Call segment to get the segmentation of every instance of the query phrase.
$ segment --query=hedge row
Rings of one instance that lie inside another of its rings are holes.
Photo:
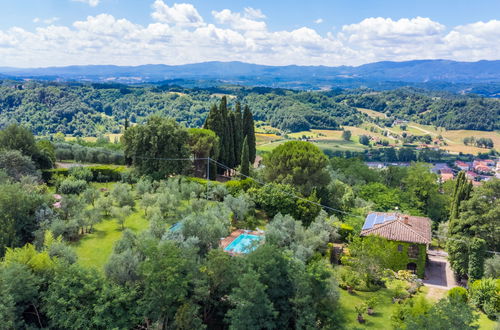
[[[105,182],[120,181],[122,178],[122,173],[126,170],[126,166],[109,166],[104,165],[100,166],[92,166],[86,167],[92,171],[93,177],[91,181],[96,182]],[[49,183],[56,177],[64,177],[68,176],[69,172],[69,168],[60,168],[47,170],[42,171],[42,177],[44,181]]]

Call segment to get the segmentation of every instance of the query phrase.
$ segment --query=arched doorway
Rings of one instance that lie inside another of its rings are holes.
[[[410,262],[412,263],[408,263],[407,266],[407,270],[409,270],[413,272],[414,273],[416,273],[417,267],[416,263]]]

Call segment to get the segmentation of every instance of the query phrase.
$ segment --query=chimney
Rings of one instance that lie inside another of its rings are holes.
[[[409,225],[409,217],[405,215],[403,218],[403,222],[405,225]]]

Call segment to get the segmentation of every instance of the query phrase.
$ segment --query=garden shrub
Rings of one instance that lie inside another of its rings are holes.
[[[79,194],[84,191],[87,187],[87,182],[83,180],[79,180],[72,177],[69,177],[60,182],[57,187],[57,192],[63,194]]]
[[[102,165],[104,166],[95,166],[89,167],[93,174],[93,181],[98,182],[109,182],[120,181],[122,178],[122,173],[127,169],[123,166],[118,167],[114,166],[108,166]]]
[[[43,170],[42,173],[42,179],[46,182],[51,182],[51,181],[56,179],[56,177],[65,177],[69,175],[69,170],[66,168],[56,168],[58,169],[53,169]]]
[[[340,236],[341,241],[343,242],[347,242],[349,238],[349,236],[353,234],[354,230],[354,228],[348,224],[344,223],[339,223],[338,226],[338,232]]]
[[[497,254],[490,258],[485,260],[484,269],[484,276],[490,278],[500,278],[500,255]]]
[[[483,310],[487,315],[489,317],[493,319],[497,318],[497,315],[500,311],[500,279],[485,278],[481,280],[477,280],[470,285],[469,293],[470,299],[473,305]]]
[[[93,176],[89,181],[98,182],[107,182],[120,181],[122,178],[122,173],[127,169],[123,166],[118,167],[116,166],[108,166],[105,165],[101,166],[89,166],[85,168],[91,171]],[[44,181],[49,183],[54,181],[56,177],[65,177],[70,175],[70,170],[66,168],[60,168],[47,170],[42,171],[42,178]]]
[[[139,174],[136,170],[135,168],[126,168],[120,173],[121,175],[121,181],[125,183],[132,184],[134,184],[138,182],[139,178]]]
[[[93,173],[92,172],[88,167],[80,166],[76,166],[69,169],[69,175],[79,180],[83,180],[87,182],[88,182],[92,181],[93,177]]]
[[[455,287],[448,291],[447,295],[449,299],[453,301],[466,302],[468,301],[468,293],[466,289],[462,287]]]
[[[231,195],[235,196],[242,192],[246,192],[249,189],[256,186],[257,185],[255,181],[251,179],[247,178],[248,179],[238,180],[232,180],[225,183],[226,187]]]
[[[400,300],[408,298],[410,294],[407,290],[409,287],[409,283],[405,281],[396,279],[391,279],[386,282],[387,289],[388,288],[391,292],[392,298],[395,299]]]
[[[337,279],[340,287],[346,290],[349,286],[350,287],[357,290],[362,282],[361,277],[357,272],[353,270],[349,267],[342,267],[338,270],[338,274]]]

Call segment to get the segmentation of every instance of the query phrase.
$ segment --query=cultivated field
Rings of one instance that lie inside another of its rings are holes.
[[[359,111],[366,114],[371,117],[374,118],[387,118],[386,114],[376,111],[368,109],[362,108],[355,108]]]

